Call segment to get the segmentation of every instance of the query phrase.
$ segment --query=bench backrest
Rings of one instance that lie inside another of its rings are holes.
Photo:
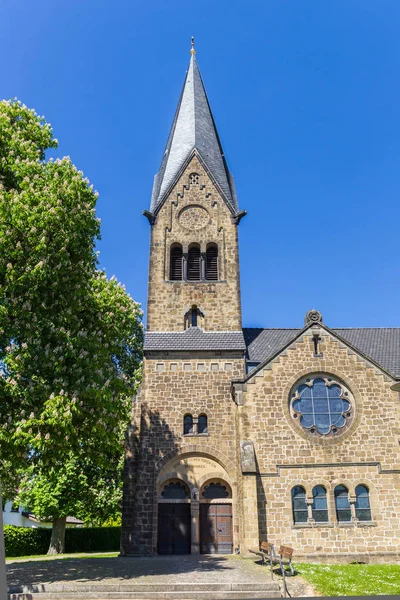
[[[279,555],[284,558],[291,558],[293,554],[293,548],[286,546],[281,545],[279,549]]]
[[[262,541],[260,545],[260,550],[267,553],[271,553],[273,546],[272,544],[265,541]]]

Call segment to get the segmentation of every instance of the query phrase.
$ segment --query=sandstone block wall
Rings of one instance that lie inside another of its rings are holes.
[[[315,357],[311,329],[270,365],[251,379],[244,394],[242,431],[245,439],[253,439],[258,463],[257,487],[258,493],[258,521],[260,538],[293,546],[297,555],[318,555],[384,552],[400,552],[400,466],[399,437],[400,427],[398,394],[390,390],[391,380],[369,362],[361,358],[324,330],[320,347],[323,356]],[[289,413],[289,395],[296,382],[304,376],[320,373],[327,374],[342,381],[352,393],[354,416],[347,430],[336,438],[316,435],[302,429]],[[345,484],[354,498],[357,484],[364,484],[369,488],[373,523],[338,524],[336,517],[333,490],[337,484]],[[316,485],[324,485],[328,493],[329,524],[293,524],[291,489],[296,485],[304,485],[308,499],[312,500],[312,488]]]

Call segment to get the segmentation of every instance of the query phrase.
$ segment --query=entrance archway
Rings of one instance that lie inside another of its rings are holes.
[[[191,522],[190,499],[190,491],[188,485],[182,481],[173,479],[162,483],[158,501],[158,541],[157,548],[158,554],[189,554],[191,547]]]
[[[236,494],[235,482],[222,463],[221,459],[202,452],[188,452],[171,458],[163,464],[158,474],[157,487],[158,530],[156,536],[158,554],[187,552],[188,536],[188,514],[190,514],[190,553],[231,553],[238,544],[238,532],[237,521],[234,527]],[[184,536],[184,540],[178,537],[179,531]],[[180,498],[170,497],[178,494]],[[164,508],[164,504],[169,506]]]
[[[232,492],[230,487],[225,481],[212,479],[206,482],[202,487],[200,491],[200,552],[207,554],[232,554],[233,548],[232,504]]]

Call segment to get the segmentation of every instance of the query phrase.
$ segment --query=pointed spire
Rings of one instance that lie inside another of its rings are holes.
[[[184,168],[194,154],[198,156],[227,203],[234,213],[238,212],[238,208],[233,178],[228,169],[197,63],[193,36],[191,46],[191,57],[182,92],[159,171],[154,180],[153,190],[150,210],[153,214],[159,209]]]

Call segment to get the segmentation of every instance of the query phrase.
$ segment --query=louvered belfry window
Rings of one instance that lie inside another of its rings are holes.
[[[183,279],[183,254],[181,245],[177,244],[171,248],[170,259],[170,280],[177,280],[179,281]]]
[[[187,274],[187,279],[190,281],[199,281],[200,279],[201,256],[200,251],[200,247],[197,245],[192,245],[189,249],[188,253]]]
[[[218,280],[218,246],[215,244],[210,244],[207,246],[206,257],[206,280],[214,281]]]

